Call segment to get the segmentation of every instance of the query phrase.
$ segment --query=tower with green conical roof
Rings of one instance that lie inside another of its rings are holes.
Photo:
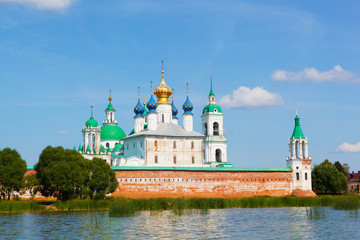
[[[223,115],[221,107],[217,103],[216,105],[214,90],[213,92],[212,75],[210,81],[210,92],[208,97],[209,101],[207,105],[204,108],[201,116],[202,120],[202,130],[205,137],[204,141],[205,163],[211,166],[216,166],[220,164],[227,164],[227,141],[224,135],[223,128]]]
[[[302,195],[309,196],[313,196],[314,194],[312,190],[311,181],[311,158],[308,153],[308,139],[304,135],[300,125],[300,119],[297,113],[295,119],[295,125],[291,136],[289,139],[289,154],[287,158],[287,166],[292,169],[292,191],[299,191],[296,193]]]

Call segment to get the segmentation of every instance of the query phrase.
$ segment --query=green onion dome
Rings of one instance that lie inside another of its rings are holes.
[[[222,110],[220,106],[216,104],[212,103],[211,103],[207,105],[206,105],[203,110],[203,114],[212,113],[222,113]]]
[[[98,122],[93,118],[93,112],[92,110],[93,106],[91,106],[91,116],[89,120],[85,122],[86,127],[96,127],[98,126]]]
[[[119,140],[125,137],[126,137],[126,135],[124,131],[118,126],[115,124],[107,124],[103,123],[105,124],[101,127],[101,134],[100,136],[101,140]]]

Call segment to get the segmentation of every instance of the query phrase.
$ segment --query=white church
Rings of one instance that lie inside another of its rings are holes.
[[[189,167],[231,167],[232,165],[227,162],[227,141],[224,135],[223,128],[223,115],[221,107],[215,103],[215,95],[212,89],[212,79],[208,102],[202,112],[202,134],[193,130],[193,107],[188,95],[183,106],[183,126],[178,125],[178,111],[173,100],[171,104],[168,98],[172,95],[172,91],[165,82],[164,73],[162,69],[162,78],[160,83],[151,94],[149,101],[145,104],[141,104],[139,95],[138,102],[134,109],[134,129],[127,137],[123,130],[119,127],[115,118],[115,110],[111,103],[111,95],[109,98],[109,104],[105,111],[106,113],[106,118],[101,128],[92,115],[83,128],[83,146],[79,146],[78,151],[82,153],[84,157],[91,159],[94,157],[99,157],[105,159],[111,166],[144,166]],[[155,101],[153,94],[157,97],[157,101]]]

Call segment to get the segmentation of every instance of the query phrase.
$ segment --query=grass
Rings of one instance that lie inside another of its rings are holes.
[[[59,201],[53,202],[31,201],[0,201],[0,213],[10,213],[28,211],[77,211],[100,210],[109,210],[109,216],[133,216],[139,211],[148,210],[153,211],[172,210],[175,216],[184,214],[185,210],[200,210],[200,213],[206,213],[210,209],[237,208],[257,208],[280,207],[332,207],[336,210],[356,210],[353,215],[357,215],[357,211],[360,207],[360,195],[335,196],[327,195],[325,196],[319,196],[314,198],[310,197],[296,197],[292,196],[280,197],[276,197],[260,196],[244,198],[166,198],[136,199],[116,198],[104,200],[72,200],[63,202]],[[315,208],[311,208],[306,211],[311,215],[314,220],[318,217],[320,210]],[[44,207],[49,204],[52,206]]]
[[[42,211],[46,210],[46,207],[39,204],[39,202],[29,201],[11,201],[4,200],[0,201],[0,213],[12,213],[25,212]]]

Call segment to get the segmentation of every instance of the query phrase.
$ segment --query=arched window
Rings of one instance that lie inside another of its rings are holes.
[[[221,158],[221,150],[220,149],[216,149],[215,155],[216,159],[217,162],[221,162],[222,161]]]
[[[192,164],[195,164],[195,158],[196,157],[192,156]]]
[[[213,125],[213,135],[219,135],[219,125],[216,121]]]
[[[158,163],[158,156],[155,156],[155,163]]]
[[[109,147],[109,143],[106,143],[106,147],[108,148]]]
[[[113,115],[114,114],[110,113],[110,122],[113,122]]]
[[[142,149],[143,145],[142,141],[141,140],[140,145]]]
[[[194,141],[192,141],[191,144],[191,149],[194,149]]]
[[[296,180],[299,180],[299,173],[296,173]]]
[[[175,150],[176,146],[176,141],[173,141],[173,147]]]
[[[162,114],[162,122],[164,122],[164,114]]]
[[[157,141],[156,139],[154,143],[155,147],[159,146],[158,145]]]
[[[305,180],[308,180],[308,176],[306,171],[305,174]]]
[[[204,126],[204,135],[207,135],[208,134],[207,123],[205,123]]]
[[[176,156],[174,156],[173,159],[173,163],[176,164]]]

